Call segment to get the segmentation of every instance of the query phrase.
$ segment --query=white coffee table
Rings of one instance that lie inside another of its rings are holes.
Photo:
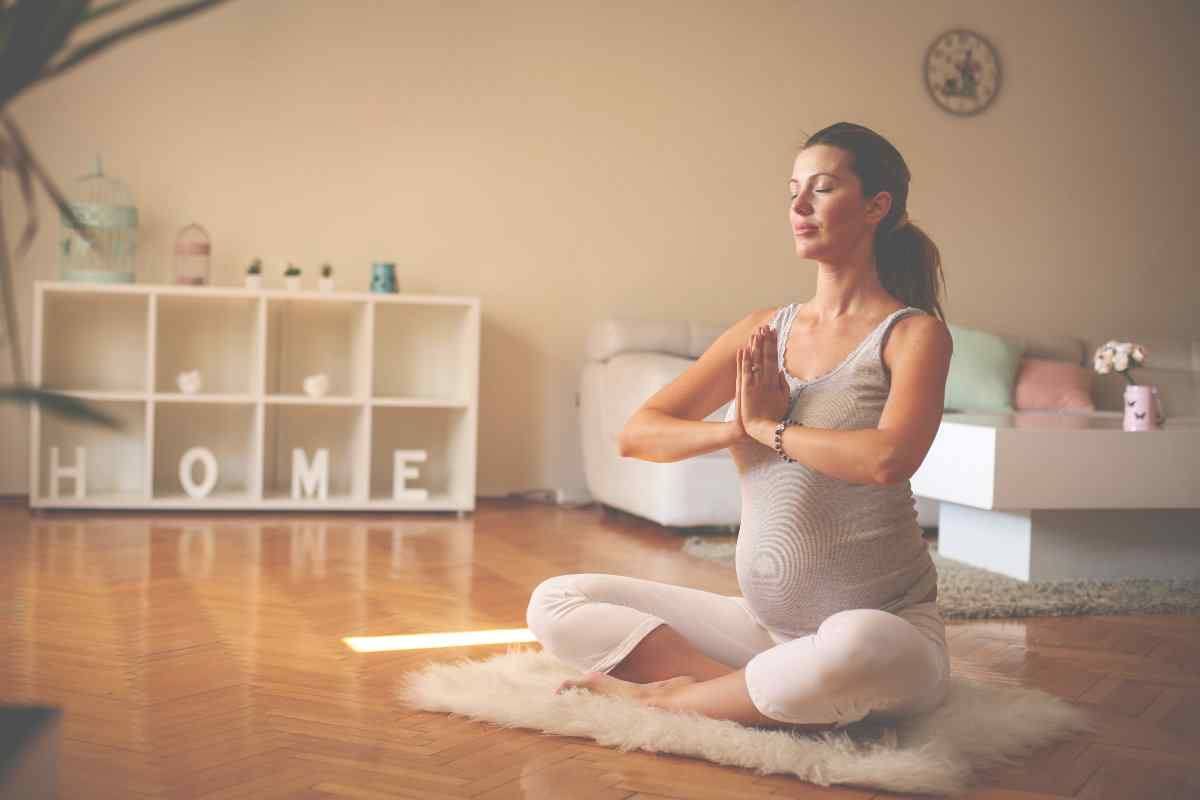
[[[1065,412],[946,413],[926,459],[911,480],[912,493],[939,501],[938,550],[941,555],[1025,581],[1088,578],[1106,580],[1128,577],[1200,578],[1200,417],[1169,418],[1161,431],[1125,432],[1120,412],[1069,413]]]

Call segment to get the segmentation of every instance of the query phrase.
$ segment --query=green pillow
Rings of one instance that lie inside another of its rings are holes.
[[[1022,355],[1021,347],[1000,336],[983,331],[947,324],[955,344],[950,364],[944,401],[944,410],[971,411],[1012,411],[1014,387]]]

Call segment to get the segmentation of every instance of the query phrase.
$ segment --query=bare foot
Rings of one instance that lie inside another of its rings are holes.
[[[598,694],[629,698],[641,703],[645,703],[655,698],[665,691],[675,687],[695,683],[696,679],[690,676],[679,676],[657,682],[642,684],[622,680],[600,672],[589,672],[579,679],[564,681],[555,693],[560,694],[569,689],[576,688],[583,689]]]

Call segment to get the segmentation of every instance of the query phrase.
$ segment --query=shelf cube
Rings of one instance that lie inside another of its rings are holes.
[[[183,294],[157,297],[157,318],[155,389],[157,393],[178,393],[177,377],[182,372],[200,370],[203,382],[201,394],[253,395],[260,391],[262,383],[261,367],[262,355],[257,333],[260,304],[256,298],[240,297],[201,297]]]
[[[447,402],[463,402],[471,388],[466,370],[471,358],[471,310],[468,306],[384,303],[377,305],[374,329],[374,373],[376,377],[373,396],[383,398],[422,398]]]
[[[265,416],[264,498],[271,500],[302,504],[319,504],[330,501],[347,502],[363,498],[366,483],[365,476],[358,466],[366,445],[366,412],[362,407],[291,404],[267,404]],[[327,497],[323,500],[302,491],[298,499],[291,490],[298,477],[294,471],[296,449],[301,450],[304,465],[317,467],[320,450],[328,451],[324,461],[327,468]]]
[[[208,500],[250,500],[256,495],[259,462],[256,408],[253,403],[211,403],[183,401],[157,403],[155,407],[154,430],[154,457],[153,498],[186,502],[194,499],[185,489],[180,476],[181,461],[187,452],[197,447],[211,452],[216,464],[217,480]],[[195,484],[203,483],[206,470],[202,463],[196,462],[191,465],[190,473]]]
[[[361,302],[326,302],[313,298],[306,299],[270,298],[267,304],[268,343],[266,373],[266,391],[269,395],[304,396],[304,379],[310,375],[325,374],[329,379],[328,397],[365,398],[370,390],[370,363],[367,356],[369,320],[368,306]]]
[[[100,300],[93,294],[81,290],[47,294],[35,332],[35,379],[44,387],[67,391],[118,392],[145,392],[147,387],[146,359],[148,350],[149,304],[147,296],[109,293]]]
[[[144,501],[146,493],[146,428],[147,404],[143,402],[91,401],[97,408],[114,417],[123,428],[120,432],[45,412],[39,412],[38,435],[35,442],[38,470],[31,490],[33,497],[46,501],[54,499],[52,487],[55,479],[51,471],[52,448],[57,448],[60,469],[66,471],[79,466],[76,461],[77,448],[84,448],[86,487],[82,498],[76,498],[75,479],[58,477],[57,501],[69,506],[108,505]]]

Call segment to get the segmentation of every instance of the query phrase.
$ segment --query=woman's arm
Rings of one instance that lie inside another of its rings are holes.
[[[676,378],[649,398],[627,421],[619,437],[618,447],[621,456],[656,462],[673,462],[728,447],[745,438],[739,421],[721,422],[706,421],[707,417],[735,397],[736,354],[759,325],[767,323],[776,312],[775,308],[763,308],[752,312],[723,332],[695,362]]]
[[[913,316],[898,323],[892,328],[891,340],[892,364],[889,394],[877,428],[834,430],[792,426],[786,428],[781,439],[782,448],[788,456],[823,473],[852,483],[884,485],[908,480],[919,468],[935,437],[942,419],[945,388],[953,346],[953,341],[946,324],[931,316]],[[747,434],[773,449],[776,420],[756,419],[747,426]]]
[[[885,470],[891,448],[891,438],[876,428],[854,429],[850,430],[813,428],[804,426],[787,426],[780,441],[786,455],[824,474],[854,484],[876,484],[889,483]],[[750,425],[748,433],[759,442],[774,450],[774,435],[778,421],[757,420]]]
[[[621,435],[619,442],[620,455],[660,463],[678,461],[729,447],[741,438],[736,421],[724,422],[699,421],[674,417],[652,408],[642,408],[631,417]]]

